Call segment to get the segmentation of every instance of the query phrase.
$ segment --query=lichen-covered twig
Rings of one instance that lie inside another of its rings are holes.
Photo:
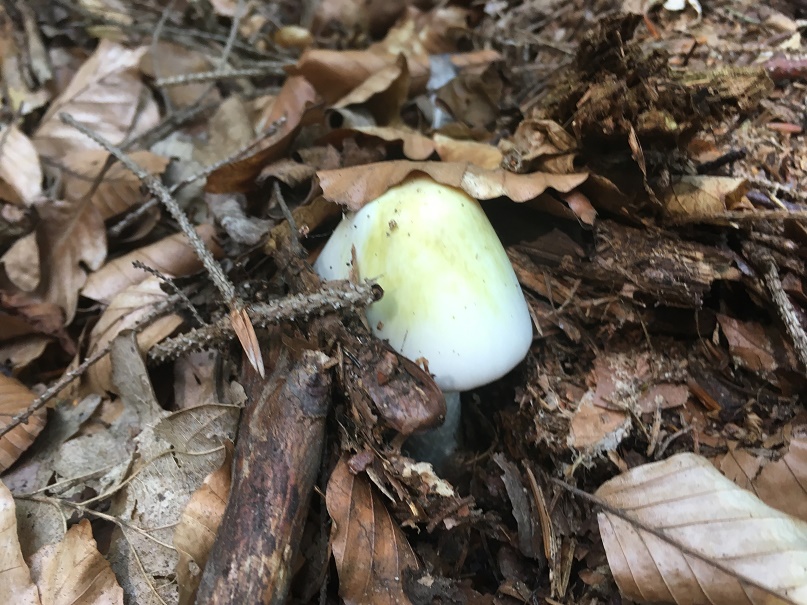
[[[248,315],[255,326],[262,327],[283,321],[304,320],[317,315],[361,308],[379,299],[381,295],[381,288],[373,282],[354,284],[347,281],[333,281],[326,284],[317,292],[290,296],[267,303],[253,304],[247,307]],[[154,346],[149,352],[149,360],[156,362],[161,362],[173,359],[189,351],[213,347],[230,341],[234,336],[234,331],[228,317],[226,317],[213,324],[194,329],[184,334],[164,341]]]

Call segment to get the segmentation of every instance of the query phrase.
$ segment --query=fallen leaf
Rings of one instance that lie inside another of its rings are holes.
[[[549,120],[525,119],[519,125],[511,138],[503,140],[500,144],[504,158],[504,165],[509,169],[518,173],[535,171],[536,170],[561,174],[575,172],[574,162],[577,145],[575,138],[556,122]]]
[[[744,322],[719,313],[717,317],[721,328],[729,344],[729,351],[736,364],[754,372],[774,372],[778,366],[774,354],[772,344],[761,324],[757,322]]]
[[[757,495],[767,504],[781,511],[807,522],[807,426],[794,427],[792,436],[784,456],[778,460],[764,465],[754,482]]]
[[[31,558],[31,575],[36,583],[43,603],[56,605],[67,604],[83,605],[100,604],[106,605],[123,604],[123,593],[109,564],[98,550],[96,542],[93,538],[90,522],[83,518],[79,523],[70,528],[61,542],[57,544],[45,546]]]
[[[435,149],[443,162],[465,162],[489,170],[495,170],[501,166],[503,156],[500,150],[496,147],[487,143],[467,140],[459,140],[437,133],[433,137]],[[407,154],[410,159],[426,159],[413,157]]]
[[[371,140],[376,139],[386,142],[402,144],[402,151],[407,158],[413,160],[426,160],[435,150],[435,144],[432,140],[418,132],[405,127],[365,126],[353,126],[349,128],[339,128],[328,133],[321,141],[335,145],[339,145],[346,139],[350,137],[355,138],[360,145],[367,139]]]
[[[41,156],[59,160],[78,150],[100,148],[97,144],[74,128],[62,122],[59,116],[63,113],[69,114],[87,128],[96,132],[114,145],[120,144],[128,137],[136,136],[157,124],[159,117],[157,105],[141,80],[138,65],[147,47],[131,50],[108,40],[101,40],[95,51],[74,76],[70,84],[51,104],[34,135],[33,142]]]
[[[188,275],[200,269],[202,265],[183,233],[178,233],[126,254],[107,263],[97,271],[91,274],[81,292],[83,296],[108,304],[116,294],[128,287],[144,281],[150,275],[141,269],[134,267],[133,263],[137,261],[166,275],[179,276]],[[216,258],[220,258],[223,252],[214,239],[215,229],[212,225],[204,224],[196,228],[197,233]]]
[[[391,187],[400,183],[412,172],[423,172],[442,184],[462,189],[472,197],[482,200],[505,196],[517,202],[523,202],[535,198],[550,187],[563,192],[569,192],[588,178],[586,173],[555,175],[544,173],[516,174],[501,169],[487,170],[465,162],[415,162],[400,160],[388,162],[382,162],[341,169],[317,171],[324,197],[329,200],[355,211],[377,198]]]
[[[595,494],[657,533],[652,533],[611,513],[603,512],[597,516],[610,567],[622,594],[627,598],[642,602],[687,603],[717,605],[743,603],[807,603],[807,524],[767,506],[752,494],[740,488],[724,477],[705,458],[684,452],[661,462],[639,466],[605,483]]]
[[[0,480],[0,602],[17,605],[40,605],[41,601],[36,586],[31,579],[31,574],[22,554],[17,533],[17,523],[14,498],[8,488]]]
[[[316,98],[316,91],[306,79],[300,76],[287,78],[279,94],[266,113],[259,121],[263,128],[267,128],[274,124],[278,125],[275,133],[257,147],[245,158],[223,166],[211,174],[207,180],[206,191],[213,193],[224,193],[250,190],[254,185],[254,181],[265,165],[280,158],[291,143],[307,110],[313,103]]]
[[[359,85],[333,104],[333,108],[346,108],[359,105],[373,116],[376,126],[387,126],[400,122],[400,111],[408,95],[410,78],[405,55],[399,55],[394,64],[390,64],[373,73]]]
[[[667,194],[662,201],[667,214],[674,219],[686,219],[690,220],[708,217],[718,217],[730,210],[735,210],[740,207],[743,197],[750,187],[745,179],[739,178],[711,176],[685,176],[674,181],[669,188]]]
[[[570,433],[567,439],[567,445],[578,451],[593,453],[613,451],[630,433],[632,426],[631,416],[626,411],[614,410],[595,405],[595,391],[588,390],[580,400],[571,421]]]
[[[42,408],[33,414],[27,423],[20,424],[0,438],[0,473],[6,470],[30,447],[34,440],[44,427],[46,422],[46,410]],[[14,378],[0,374],[0,428],[8,426],[13,418],[26,410],[36,397],[34,393]]]
[[[60,200],[45,202],[36,206],[41,219],[37,227],[37,241],[40,257],[40,281],[36,292],[45,300],[58,305],[64,310],[66,326],[72,322],[78,302],[78,294],[87,279],[87,269],[98,270],[106,259],[107,249],[106,233],[101,213],[87,200],[72,201]]]
[[[181,515],[180,520],[174,532],[173,543],[179,554],[179,561],[177,565],[177,574],[180,591],[180,605],[194,603],[196,594],[207,559],[214,542],[228,502],[231,484],[232,443],[228,443],[226,456],[221,466],[206,477],[203,483],[191,496]]]
[[[410,602],[403,591],[402,585],[403,573],[407,568],[418,569],[419,565],[415,554],[402,531],[389,514],[383,501],[363,475],[353,475],[344,457],[337,464],[331,475],[326,492],[326,506],[333,523],[331,535],[331,544],[339,578],[339,594],[348,605],[357,604],[368,605],[397,603],[405,604]]]
[[[114,296],[94,327],[90,335],[90,344],[87,356],[104,347],[123,331],[132,328],[152,311],[156,304],[164,301],[168,296],[160,287],[160,280],[154,276],[147,276],[145,279],[122,290]],[[159,318],[141,330],[136,337],[141,354],[147,352],[149,348],[169,335],[184,322],[179,315],[171,314]],[[113,366],[108,354],[91,367],[87,373],[87,385],[92,392],[103,394],[114,391],[112,379]]]
[[[99,212],[104,220],[117,216],[148,199],[142,190],[142,183],[138,177],[118,162],[113,163],[96,186],[96,182],[109,157],[109,153],[103,150],[91,149],[74,152],[63,160],[64,169],[63,176],[64,198],[75,203],[89,199]],[[168,159],[148,151],[137,151],[128,156],[148,173],[154,175],[161,175],[169,163]]]
[[[190,49],[185,46],[165,41],[161,41],[155,45],[149,47],[140,60],[139,66],[146,75],[156,79],[168,78],[176,76],[188,76],[192,74],[211,71],[213,67],[209,59],[202,52]],[[198,82],[164,87],[164,93],[174,106],[181,108],[203,102],[216,102],[220,101],[218,92],[216,87],[211,87],[208,82]]]
[[[14,204],[22,206],[29,206],[43,195],[42,187],[43,173],[38,154],[31,140],[16,126],[12,124],[0,129],[0,197]]]

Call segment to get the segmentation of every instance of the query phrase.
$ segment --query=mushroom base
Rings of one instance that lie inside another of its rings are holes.
[[[461,412],[460,395],[458,391],[443,392],[446,404],[446,416],[443,424],[439,427],[426,432],[410,436],[405,443],[404,448],[405,452],[415,460],[429,462],[435,469],[439,469],[459,447],[459,435]]]

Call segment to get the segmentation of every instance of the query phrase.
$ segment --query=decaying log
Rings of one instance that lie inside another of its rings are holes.
[[[235,455],[230,499],[202,578],[196,602],[202,604],[280,604],[286,602],[292,575],[291,567],[299,545],[311,495],[320,466],[325,420],[330,400],[331,374],[325,368],[329,358],[321,352],[304,351],[299,360],[289,361],[287,352],[283,353],[270,377],[263,382],[248,365],[244,371],[244,386],[250,399],[241,420]]]

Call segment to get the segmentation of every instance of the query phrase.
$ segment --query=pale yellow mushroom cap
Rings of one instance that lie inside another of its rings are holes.
[[[527,354],[532,340],[532,325],[526,302],[503,246],[478,202],[463,191],[437,183],[426,176],[414,175],[340,222],[315,264],[315,271],[325,279],[347,279],[350,273],[351,247],[355,247],[358,274],[361,279],[376,279],[385,292],[383,298],[367,308],[367,318],[375,334],[411,360],[426,359],[438,385],[445,391],[464,391],[492,382],[514,368]]]

